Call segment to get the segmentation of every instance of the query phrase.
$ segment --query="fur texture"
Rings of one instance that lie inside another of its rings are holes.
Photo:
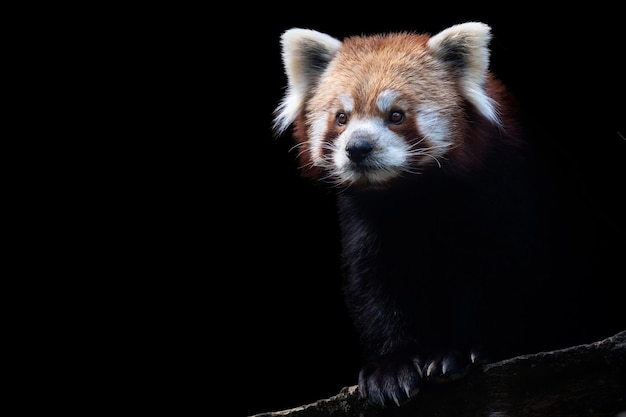
[[[292,126],[303,176],[335,188],[342,236],[345,298],[362,344],[363,366],[359,376],[359,391],[371,402],[378,405],[401,404],[413,397],[424,383],[445,381],[463,376],[476,363],[575,343],[579,283],[574,274],[567,276],[567,285],[555,284],[551,264],[560,258],[543,234],[544,218],[538,200],[514,100],[489,69],[491,27],[479,22],[468,22],[448,28],[433,36],[405,32],[351,37],[342,41],[310,29],[290,29],[282,35],[282,55],[288,82],[286,93],[275,112],[274,127],[278,135]]]

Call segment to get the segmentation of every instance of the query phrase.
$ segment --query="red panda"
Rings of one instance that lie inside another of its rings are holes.
[[[515,99],[489,70],[491,27],[481,22],[468,22],[449,27],[434,35],[405,32],[356,36],[340,40],[315,30],[296,28],[285,31],[281,36],[282,58],[288,85],[273,118],[276,136],[292,128],[302,175],[335,190],[341,236],[345,300],[361,342],[363,363],[358,378],[359,393],[370,402],[379,406],[400,405],[413,398],[425,383],[445,381],[461,377],[478,363],[569,343],[576,316],[552,309],[556,298],[578,303],[575,279],[565,288],[550,284],[550,248],[541,237],[541,206],[537,204],[533,173]]]

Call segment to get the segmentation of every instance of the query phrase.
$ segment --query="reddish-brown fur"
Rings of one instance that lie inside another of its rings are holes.
[[[505,87],[489,73],[487,77],[485,90],[496,103],[503,126],[497,126],[477,113],[463,96],[462,87],[456,74],[433,58],[426,46],[429,36],[409,33],[399,33],[386,35],[364,36],[347,38],[320,80],[319,87],[310,91],[305,101],[305,106],[294,122],[294,137],[299,144],[298,153],[303,175],[313,179],[323,179],[327,173],[313,162],[313,150],[309,148],[311,127],[317,114],[326,110],[329,116],[323,142],[332,143],[343,130],[334,123],[332,110],[341,108],[337,98],[342,94],[347,94],[354,99],[353,117],[382,117],[375,101],[383,90],[399,91],[408,109],[422,106],[434,106],[450,125],[450,136],[454,143],[446,154],[445,168],[463,171],[471,171],[479,165],[487,148],[492,145],[493,140],[511,141],[518,135],[518,128],[511,109],[514,104]],[[423,138],[416,121],[410,112],[407,123],[391,128],[411,143]],[[414,161],[418,166],[432,161],[422,157]],[[426,140],[421,146],[427,147],[431,144]],[[327,153],[329,149],[323,149],[320,153]]]

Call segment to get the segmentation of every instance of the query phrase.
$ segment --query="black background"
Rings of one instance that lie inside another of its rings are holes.
[[[455,23],[476,20],[490,24],[493,32],[491,68],[518,98],[540,136],[534,139],[549,170],[564,186],[560,199],[563,213],[574,225],[585,224],[584,239],[593,240],[600,271],[623,280],[624,230],[624,182],[626,166],[625,87],[622,58],[626,37],[617,9],[583,9],[547,13],[523,3],[503,3],[499,6],[459,8],[449,3],[428,6],[385,2],[373,8],[350,4],[243,7],[237,11],[163,10],[137,44],[137,55],[147,46],[155,58],[136,78],[149,81],[144,98],[156,109],[148,121],[152,131],[139,158],[143,164],[131,184],[130,200],[140,202],[133,210],[134,234],[120,239],[126,245],[137,248],[134,274],[147,277],[131,299],[136,307],[127,337],[140,342],[132,357],[144,365],[137,372],[150,388],[147,400],[157,407],[168,405],[180,409],[191,406],[210,416],[216,408],[224,415],[244,416],[294,407],[336,394],[341,387],[357,383],[358,349],[340,294],[338,233],[332,195],[300,179],[288,134],[276,139],[271,132],[272,114],[284,92],[285,80],[280,55],[279,36],[290,27],[313,28],[336,37],[401,30],[435,33]]]

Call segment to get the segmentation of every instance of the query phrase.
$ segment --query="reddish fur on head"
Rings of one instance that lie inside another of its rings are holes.
[[[398,178],[405,178],[434,167],[452,170],[468,171],[477,166],[494,141],[508,141],[514,127],[508,111],[511,101],[503,85],[488,72],[490,28],[482,23],[471,22],[451,27],[434,36],[406,32],[350,37],[342,41],[312,30],[292,29],[282,34],[283,58],[289,83],[287,92],[276,112],[275,126],[279,134],[292,124],[304,175],[344,186],[382,187]]]

